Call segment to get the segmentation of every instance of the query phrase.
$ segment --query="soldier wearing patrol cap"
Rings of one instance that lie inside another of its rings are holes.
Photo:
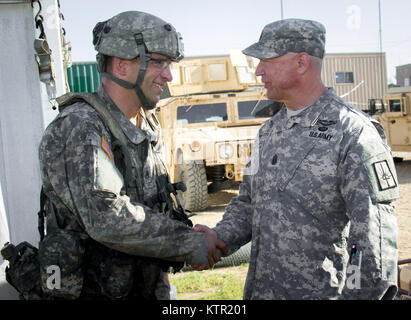
[[[164,178],[167,174],[166,169],[161,161],[153,126],[147,119],[142,109],[152,109],[158,100],[165,84],[172,79],[169,66],[172,61],[179,61],[183,56],[183,49],[180,35],[172,25],[150,14],[136,11],[122,12],[106,21],[98,23],[93,31],[93,43],[97,52],[98,65],[103,77],[102,85],[95,94],[69,94],[59,98],[60,113],[48,127],[41,141],[39,152],[43,189],[49,202],[47,209],[47,234],[40,244],[39,255],[43,268],[48,264],[57,265],[61,271],[61,287],[53,291],[45,285],[45,277],[42,269],[43,289],[50,297],[61,299],[169,299],[169,288],[163,274],[173,262],[182,263],[207,263],[205,239],[203,235],[192,230],[190,226],[163,213],[175,213],[170,207],[170,186]]]
[[[259,41],[244,50],[244,54],[261,59],[255,73],[262,78],[269,98],[283,102],[283,108],[262,126],[256,138],[238,195],[232,199],[221,222],[212,230],[200,225],[193,229],[203,232],[210,239],[223,241],[231,253],[251,240],[252,244],[250,263],[244,294],[244,299],[392,299],[397,291],[397,226],[393,203],[399,196],[398,182],[391,153],[384,136],[380,136],[381,127],[365,114],[342,100],[332,88],[326,88],[321,81],[321,69],[325,43],[325,27],[318,22],[298,19],[288,19],[271,23],[264,27]]]

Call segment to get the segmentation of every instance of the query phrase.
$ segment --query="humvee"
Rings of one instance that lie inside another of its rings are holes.
[[[380,122],[384,129],[387,137],[387,141],[394,155],[399,156],[395,158],[401,158],[401,152],[411,152],[411,87],[395,87],[389,89],[382,99],[370,99],[368,112],[377,120]]]
[[[186,59],[172,66],[173,82],[168,86],[170,97],[160,100],[155,111],[157,117],[161,125],[165,161],[169,171],[172,182],[184,181],[188,190],[184,192],[179,191],[179,199],[188,210],[195,211],[206,209],[208,194],[227,188],[242,180],[242,173],[251,152],[251,145],[262,123],[271,117],[281,108],[281,104],[267,99],[265,94],[265,90],[258,82],[254,75],[254,70],[248,71],[233,65],[229,56]]]

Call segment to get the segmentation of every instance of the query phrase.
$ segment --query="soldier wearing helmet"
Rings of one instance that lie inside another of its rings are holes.
[[[50,290],[45,283],[46,276],[42,270],[43,289],[49,296],[62,299],[169,299],[169,288],[163,272],[171,265],[185,262],[194,264],[207,263],[205,239],[203,234],[194,232],[189,225],[171,218],[172,204],[169,200],[170,186],[166,169],[161,160],[154,130],[142,111],[154,108],[166,82],[172,79],[169,64],[184,57],[181,38],[172,25],[150,14],[134,11],[121,13],[106,21],[98,23],[93,31],[93,43],[98,53],[96,58],[104,81],[96,94],[67,94],[59,99],[60,113],[47,128],[41,142],[39,152],[43,189],[47,199],[47,234],[39,246],[40,263],[44,268],[48,264],[57,265],[61,270],[61,284],[59,290]]]

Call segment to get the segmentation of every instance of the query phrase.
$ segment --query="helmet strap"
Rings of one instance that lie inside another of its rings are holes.
[[[153,109],[157,103],[148,99],[143,92],[141,88],[141,85],[143,82],[149,62],[151,58],[151,54],[147,52],[146,47],[145,47],[142,34],[141,33],[135,35],[137,46],[139,53],[140,60],[140,64],[138,76],[135,84],[118,78],[106,72],[101,72],[101,75],[113,81],[119,85],[127,89],[134,89],[141,102],[144,109],[149,110]]]
[[[113,76],[113,75],[106,72],[101,72],[101,76],[105,77],[111,80],[116,83],[122,87],[126,88],[127,89],[134,89],[135,86],[136,85],[132,83],[118,78]]]
[[[135,38],[140,59],[140,64],[139,71],[136,83],[134,89],[142,104],[144,109],[149,110],[153,109],[156,105],[155,102],[150,100],[146,97],[141,89],[141,85],[143,82],[148,66],[148,64],[151,58],[151,53],[147,52],[142,33],[138,33],[140,34],[135,34]]]

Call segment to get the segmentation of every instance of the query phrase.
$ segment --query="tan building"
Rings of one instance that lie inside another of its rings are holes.
[[[368,100],[372,98],[382,98],[388,89],[387,82],[386,59],[385,53],[329,53],[324,56],[322,78],[325,85],[334,87],[338,95],[344,98],[344,100],[361,109],[365,109],[368,104]]]
[[[397,66],[396,69],[396,82],[397,86],[404,87],[409,87],[411,84],[411,64],[407,64],[405,65]]]

